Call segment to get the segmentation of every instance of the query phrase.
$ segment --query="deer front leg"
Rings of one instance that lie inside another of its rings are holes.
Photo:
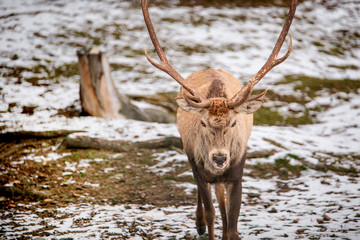
[[[225,201],[224,186],[222,183],[218,183],[220,184],[215,184],[215,192],[219,205],[223,226],[223,233],[222,238],[223,240],[227,240],[227,218]]]
[[[202,227],[203,220],[201,220],[203,214],[201,208],[202,208],[201,203],[202,202],[204,206],[205,214],[205,219],[208,229],[209,240],[214,240],[214,229],[215,211],[212,200],[211,189],[211,185],[207,183],[203,180],[195,175],[194,175],[198,188],[198,206],[196,214],[197,214],[196,223],[198,231],[199,233],[199,227]],[[199,202],[199,198],[200,196],[200,200]]]
[[[205,217],[204,210],[200,193],[197,190],[197,201],[196,218],[195,222],[196,224],[196,228],[199,235],[203,235],[205,233],[206,229],[206,222]]]
[[[241,178],[240,180],[227,184],[226,188],[227,190],[227,210],[228,222],[227,235],[229,240],[238,240],[240,239],[238,234],[237,227],[238,219],[241,206],[242,185]]]

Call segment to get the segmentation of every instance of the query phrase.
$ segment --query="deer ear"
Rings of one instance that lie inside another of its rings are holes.
[[[202,110],[203,112],[203,108],[196,108],[192,106],[183,98],[177,98],[175,99],[180,108],[185,111],[188,112],[195,114],[197,114],[201,112]]]
[[[251,114],[258,110],[262,105],[264,101],[262,100],[251,100],[253,101],[246,102],[237,107],[234,108],[234,111],[237,113],[247,114]]]

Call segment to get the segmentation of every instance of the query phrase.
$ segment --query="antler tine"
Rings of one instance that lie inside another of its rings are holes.
[[[152,24],[148,10],[148,4],[147,0],[142,0],[142,9],[144,18],[149,34],[151,40],[162,63],[160,64],[152,60],[145,49],[145,53],[146,57],[151,64],[157,68],[165,72],[173,78],[187,91],[191,94],[191,96],[187,95],[188,99],[190,99],[198,103],[203,103],[199,105],[201,107],[209,105],[210,101],[202,96],[202,95],[193,88],[190,84],[186,82],[184,78],[175,70],[167,59],[165,54],[161,47],[156,34],[154,28]]]
[[[286,60],[290,56],[292,49],[292,37],[290,33],[290,42],[288,50],[286,54],[282,58],[277,58],[278,55],[286,38],[295,14],[297,4],[297,0],[292,0],[291,6],[288,15],[286,19],[282,30],[275,45],[273,50],[265,64],[263,66],[252,78],[228,103],[228,106],[232,108],[239,106],[246,101],[249,97],[255,85],[273,68]],[[258,99],[258,96],[263,94],[258,95],[251,98]]]

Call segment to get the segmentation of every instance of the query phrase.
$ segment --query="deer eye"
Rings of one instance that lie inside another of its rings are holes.
[[[234,127],[236,125],[236,121],[234,121],[231,126],[232,127]]]
[[[202,121],[200,122],[203,127],[206,127],[206,124]]]

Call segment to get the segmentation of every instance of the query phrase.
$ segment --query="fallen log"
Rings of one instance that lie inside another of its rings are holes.
[[[146,148],[150,149],[165,148],[175,148],[182,149],[183,147],[182,142],[180,138],[171,136],[153,140],[133,142],[129,141],[122,141],[118,140],[112,141],[99,138],[94,138],[86,136],[67,136],[63,142],[63,146],[67,148],[78,148],[93,149],[97,149],[108,150],[118,152],[124,152],[131,151],[135,149]]]
[[[64,130],[60,130],[40,131],[28,131],[20,130],[22,131],[10,132],[0,133],[0,142],[6,142],[21,139],[29,139],[33,138],[40,139],[46,139],[51,138],[64,137],[69,135],[73,133],[81,132],[83,131]]]

